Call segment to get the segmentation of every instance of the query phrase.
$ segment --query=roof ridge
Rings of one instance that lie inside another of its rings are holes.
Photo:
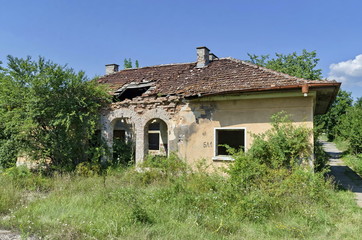
[[[175,63],[167,64],[163,64],[148,66],[141,67],[135,68],[129,68],[123,69],[119,71],[115,72],[116,73],[123,71],[127,71],[141,69],[149,68],[158,67],[170,66],[177,65],[195,64],[198,62],[187,62],[185,63]],[[114,74],[113,72],[112,74]]]

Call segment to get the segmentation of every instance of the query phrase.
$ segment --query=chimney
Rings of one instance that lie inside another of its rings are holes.
[[[119,66],[120,65],[114,64],[107,64],[105,65],[106,69],[106,75],[112,74],[113,73],[118,72]]]
[[[209,55],[209,61],[211,62],[216,59],[218,58],[215,54],[211,53]]]
[[[209,63],[209,51],[210,51],[207,47],[203,46],[205,47],[197,47],[197,68],[201,68],[206,67]]]

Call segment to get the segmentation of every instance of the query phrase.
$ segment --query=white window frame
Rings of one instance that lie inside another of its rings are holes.
[[[226,161],[233,161],[234,159],[229,155],[217,155],[218,142],[217,135],[217,131],[220,130],[244,130],[244,151],[247,151],[246,147],[247,145],[246,136],[247,134],[246,127],[216,127],[218,128],[214,128],[214,157],[212,158],[213,160]]]

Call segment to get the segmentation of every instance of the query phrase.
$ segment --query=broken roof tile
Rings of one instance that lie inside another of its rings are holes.
[[[108,85],[113,92],[130,83],[141,83],[145,81],[151,81],[155,84],[153,89],[147,92],[148,96],[157,94],[168,95],[177,93],[185,96],[208,95],[220,94],[233,92],[254,91],[260,91],[275,88],[289,88],[304,84],[335,84],[335,81],[319,80],[308,80],[295,77],[268,69],[251,63],[231,58],[220,58],[209,63],[207,67],[202,69],[196,68],[196,62],[179,64],[172,64],[122,70],[118,72],[104,76],[98,79],[99,83]]]

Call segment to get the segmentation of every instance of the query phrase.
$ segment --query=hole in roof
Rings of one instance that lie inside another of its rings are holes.
[[[154,85],[154,82],[145,82],[141,83],[133,83],[127,84],[123,86],[119,89],[115,91],[115,94],[113,99],[115,102],[118,101],[122,101],[126,99],[130,99],[131,100],[136,97],[141,96]]]

